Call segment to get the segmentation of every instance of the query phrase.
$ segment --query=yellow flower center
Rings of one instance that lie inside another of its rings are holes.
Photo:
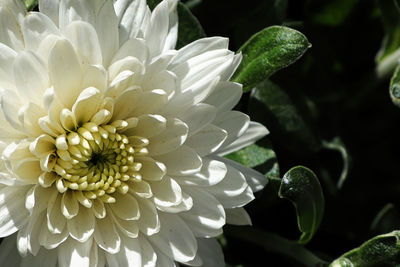
[[[142,164],[134,161],[135,152],[141,154],[146,153],[145,149],[138,147],[136,152],[134,145],[130,144],[128,137],[118,131],[128,124],[121,120],[114,123],[105,125],[99,125],[89,122],[78,128],[77,131],[71,132],[66,135],[61,135],[56,138],[57,156],[56,163],[53,170],[57,173],[56,187],[61,194],[68,190],[80,190],[87,199],[94,199],[98,198],[104,202],[109,203],[115,203],[115,198],[111,196],[116,190],[125,195],[129,189],[127,181],[132,180],[141,180],[141,176],[139,172]]]

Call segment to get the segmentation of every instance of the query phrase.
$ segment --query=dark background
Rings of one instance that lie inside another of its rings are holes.
[[[397,208],[392,209],[387,218],[372,228],[372,223],[378,212],[388,203],[398,205],[400,186],[399,161],[400,109],[392,103],[388,92],[390,77],[377,78],[375,74],[375,58],[385,34],[381,21],[381,12],[376,1],[355,0],[333,1],[311,0],[289,0],[283,12],[273,4],[279,1],[259,0],[204,0],[190,9],[202,25],[207,36],[229,36],[231,50],[236,51],[253,34],[270,25],[285,25],[298,30],[306,36],[312,45],[302,58],[289,67],[280,71],[270,78],[292,98],[317,140],[330,140],[337,135],[341,138],[352,159],[350,172],[342,188],[338,191],[334,186],[342,170],[342,160],[339,153],[321,148],[310,148],[307,141],[301,140],[293,143],[290,135],[283,133],[273,120],[263,122],[271,132],[269,137],[276,153],[282,175],[295,165],[305,165],[317,174],[323,187],[326,203],[324,219],[316,235],[306,247],[322,258],[330,261],[375,235],[392,231],[400,226]],[[289,239],[297,239],[299,235],[294,207],[286,200],[277,200],[272,204],[263,202],[266,198],[262,194],[246,208],[252,217],[254,226],[263,230],[277,233]],[[227,236],[226,259],[231,265],[256,266],[299,266],[296,260],[267,252],[261,248]],[[242,99],[240,110],[249,111],[249,94]],[[257,113],[269,112],[258,109]]]

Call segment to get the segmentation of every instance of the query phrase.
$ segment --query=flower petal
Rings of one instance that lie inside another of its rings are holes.
[[[252,225],[251,218],[243,207],[238,207],[240,208],[226,209],[225,208],[226,215],[226,219],[228,224],[237,225]]]
[[[75,239],[80,242],[87,242],[92,235],[95,230],[95,225],[96,221],[94,216],[91,210],[85,207],[81,207],[79,210],[78,214],[71,219],[67,220],[68,229],[71,237]]]
[[[25,201],[23,197],[26,193],[30,186],[24,186],[22,187],[2,187],[0,190],[0,237],[8,236],[12,234],[18,230],[26,223],[29,216],[28,212],[25,208]]]
[[[158,182],[151,182],[151,187],[152,191],[154,194],[154,202],[157,206],[168,207],[174,206],[178,204],[182,201],[182,191],[179,185],[174,180],[167,176],[164,176],[162,180]]]
[[[142,266],[142,251],[140,241],[136,238],[128,238],[121,236],[121,251],[115,254],[110,254],[106,253],[106,258],[109,266],[117,267],[136,266]]]
[[[147,147],[149,151],[149,154],[153,156],[167,153],[177,149],[179,147],[185,142],[188,132],[188,126],[180,120],[176,119],[168,119],[167,122],[165,131],[154,137],[149,139],[150,143]]]
[[[49,85],[49,78],[47,74],[47,70],[44,62],[40,58],[40,57],[33,52],[29,51],[19,53],[14,62],[14,73],[15,83],[20,95],[25,97],[34,103],[41,104],[42,100],[41,97],[44,91]]]
[[[60,208],[61,206],[61,201],[62,197],[58,191],[56,190],[55,189],[52,195],[48,200],[47,217],[47,224],[48,228],[51,232],[55,234],[59,234],[63,232],[64,228],[66,225],[66,219],[62,213]]]
[[[115,194],[112,196],[116,199],[116,203],[109,204],[109,206],[112,210],[114,214],[123,220],[136,220],[140,218],[140,213],[138,204],[136,200],[132,195],[128,194]]]
[[[222,149],[221,149],[216,152],[220,155],[226,155],[232,152],[236,151],[249,145],[256,142],[256,141],[260,139],[269,133],[269,131],[262,125],[256,122],[250,122],[248,128],[243,135],[242,135],[237,139]]]
[[[49,71],[50,79],[54,87],[54,91],[59,100],[63,103],[66,108],[71,108],[76,99],[80,93],[80,85],[82,77],[82,72],[80,63],[72,45],[69,41],[65,39],[60,39],[62,40],[57,40],[49,55]]]
[[[159,214],[162,226],[159,233],[148,237],[149,241],[163,253],[172,258],[176,261],[181,262],[186,262],[192,260],[195,256],[197,252],[197,242],[192,232],[185,222],[181,219],[175,215],[171,215],[166,213],[160,213]]]
[[[99,90],[93,87],[89,87],[82,91],[82,93],[78,97],[72,108],[72,112],[74,113],[78,125],[82,125],[84,123],[88,122],[92,117],[92,116],[96,114],[102,103],[102,97]]]
[[[137,199],[140,209],[141,217],[139,221],[139,227],[140,231],[146,235],[152,235],[159,232],[160,228],[160,223],[158,213],[153,202],[149,200],[140,198]]]
[[[216,115],[216,108],[213,106],[207,104],[201,103],[200,103],[193,106],[179,117],[179,119],[180,119],[187,124],[189,129],[188,136],[191,136],[195,134],[213,121]]]
[[[108,252],[109,253],[114,254],[119,252],[120,250],[121,240],[119,235],[116,229],[112,219],[110,216],[106,216],[102,219],[98,219],[97,221],[96,228],[94,232],[94,238],[99,247]]]
[[[176,150],[169,153],[153,157],[157,160],[165,164],[169,175],[183,175],[192,174],[197,172],[201,169],[202,165],[202,159],[194,150],[187,146],[184,145]]]
[[[188,139],[185,144],[194,149],[200,156],[204,156],[214,152],[218,150],[218,149],[223,143],[226,139],[228,135],[226,131],[214,125],[210,124]]]
[[[60,267],[67,267],[74,266],[87,267],[91,266],[90,263],[90,252],[92,245],[93,240],[91,239],[86,242],[79,242],[69,237],[58,249],[58,263]]]
[[[204,102],[213,106],[217,108],[217,113],[222,113],[226,111],[230,111],[239,101],[242,95],[242,85],[237,83],[231,82],[220,82],[216,87],[212,94],[208,96]]]
[[[20,266],[20,263],[22,258],[18,252],[16,245],[16,234],[14,234],[3,239],[0,245],[0,265],[3,266]]]
[[[201,258],[203,262],[203,266],[212,267],[219,267],[226,266],[222,249],[220,245],[216,240],[215,238],[199,238],[197,239],[198,245],[198,253]]]
[[[101,50],[99,42],[96,31],[93,26],[88,23],[81,21],[74,21],[66,27],[64,31],[64,35],[71,43],[74,47],[77,53],[79,59],[82,65],[84,66],[100,64],[102,63],[102,57]]]
[[[40,12],[29,12],[23,21],[21,27],[24,38],[25,45],[25,49],[28,49],[32,51],[37,51],[41,42],[46,36],[51,35],[61,35],[57,27],[54,23],[49,17],[44,14]]]
[[[223,225],[225,225],[225,212],[223,207],[217,199],[206,191],[202,189],[198,188],[188,187],[184,187],[184,191],[192,197],[193,201],[193,207],[188,211],[180,214],[181,218],[183,219],[193,232],[196,237],[214,237],[221,234]]]
[[[175,179],[179,184],[184,185],[211,186],[216,185],[225,178],[227,172],[227,168],[223,162],[216,160],[207,158],[203,158],[203,165],[200,171],[196,173],[191,175],[181,176],[175,176]]]

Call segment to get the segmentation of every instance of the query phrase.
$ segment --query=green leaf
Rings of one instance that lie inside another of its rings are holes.
[[[162,0],[161,0],[147,0],[147,4],[152,11],[161,1],[162,3]]]
[[[25,5],[28,11],[30,11],[34,9],[38,4],[38,0],[23,0],[23,2]]]
[[[206,36],[202,27],[197,19],[185,5],[179,2],[177,7],[179,19],[178,34],[178,39],[176,47],[178,49],[198,39],[203,38]]]
[[[321,11],[315,14],[312,19],[314,23],[327,26],[337,26],[343,23],[350,14],[353,9],[360,0],[337,0],[335,1],[331,1],[323,7]]]
[[[294,97],[299,105],[295,105],[293,100],[285,90],[269,80],[266,80],[256,86],[252,91],[249,104],[249,114],[252,119],[261,122],[266,125],[281,137],[278,141],[283,140],[281,145],[296,154],[304,154],[316,152],[321,148],[321,141],[308,122],[311,118],[311,115],[306,117],[307,113],[305,112],[308,107],[303,98],[299,96]],[[304,108],[301,111],[299,107],[302,100]]]
[[[332,267],[340,267],[361,266],[365,267],[374,266],[394,266],[400,263],[400,231],[394,231],[387,234],[377,236],[369,240],[363,244],[361,246],[346,253],[334,261],[329,265]]]
[[[390,92],[390,96],[394,104],[400,107],[400,64],[396,69],[391,79],[389,90]]]
[[[265,29],[252,36],[239,50],[243,55],[243,59],[233,78],[234,81],[243,84],[243,90],[248,91],[280,69],[286,67],[294,62],[304,54],[307,49],[311,46],[306,37],[301,33],[295,30],[282,26],[273,26]]]
[[[302,166],[298,166],[291,169],[284,175],[279,191],[279,196],[282,198],[286,198],[292,202],[296,209],[298,223],[298,227],[302,234],[298,242],[301,244],[306,244],[311,240],[318,228],[322,220],[324,211],[324,198],[320,184],[315,174],[308,168]]]
[[[254,144],[240,150],[232,153],[226,156],[228,158],[244,165],[251,168],[255,168],[262,173],[268,178],[273,177],[279,177],[279,166],[277,160],[276,155],[272,148],[270,141],[264,140],[260,145]]]
[[[376,56],[376,60],[378,64],[376,69],[378,77],[384,77],[392,72],[398,63],[398,59],[400,55],[400,15],[394,0],[379,0],[378,2],[381,14],[381,19],[386,33],[384,38],[380,49]]]
[[[348,175],[350,164],[351,159],[346,147],[340,137],[334,137],[332,141],[328,141],[330,142],[324,140],[323,143],[324,148],[337,151],[341,154],[343,162],[343,165],[342,172],[339,179],[337,184],[337,188],[340,189],[342,186]]]

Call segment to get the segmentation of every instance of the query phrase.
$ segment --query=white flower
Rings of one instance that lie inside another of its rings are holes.
[[[27,13],[19,0],[0,0],[0,93],[1,97],[0,134],[0,237],[5,237],[0,248],[0,266],[175,266],[176,262],[197,266],[224,266],[223,255],[214,237],[221,234],[224,223],[249,224],[250,218],[242,207],[254,198],[253,191],[262,189],[266,181],[262,174],[221,157],[251,143],[268,133],[266,129],[241,112],[231,110],[239,100],[242,93],[242,85],[228,81],[242,58],[228,50],[228,40],[220,37],[200,39],[176,51],[177,27],[176,0],[163,0],[152,13],[144,0],[39,0],[39,12]]]

